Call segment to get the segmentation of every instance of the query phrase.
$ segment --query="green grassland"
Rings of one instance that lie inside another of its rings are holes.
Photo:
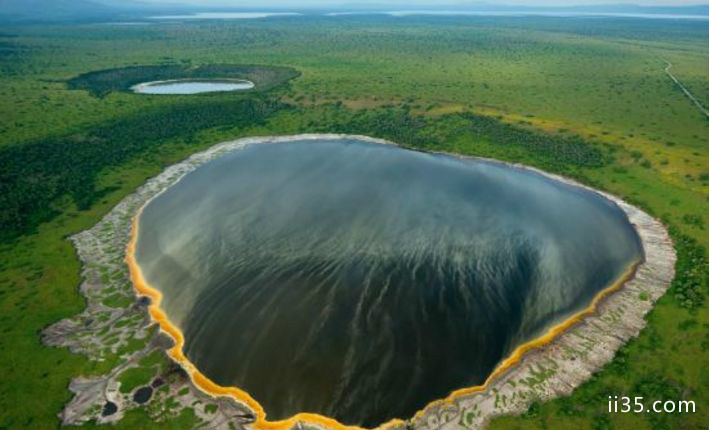
[[[70,396],[67,386],[71,376],[106,373],[113,361],[93,362],[63,349],[42,347],[38,333],[50,323],[80,311],[84,303],[78,291],[80,266],[67,236],[94,225],[110,208],[163,168],[217,142],[242,136],[307,132],[348,132],[384,137],[415,148],[484,156],[529,164],[572,177],[625,198],[668,223],[678,252],[677,276],[668,294],[660,300],[641,336],[624,347],[613,362],[567,398],[534,405],[524,416],[495,419],[492,429],[701,429],[709,420],[709,302],[709,270],[704,250],[709,244],[709,122],[665,75],[666,60],[672,62],[673,72],[705,105],[709,104],[709,30],[704,22],[659,20],[552,18],[397,18],[354,16],[281,18],[249,21],[214,21],[124,26],[96,24],[7,27],[0,32],[0,326],[0,364],[0,428],[47,429],[59,427],[57,414]],[[161,66],[151,71],[208,68],[215,64],[257,65],[293,68],[276,84],[258,92],[191,97],[138,95],[123,91],[136,77],[94,90],[72,89],[71,79],[101,70],[135,71],[144,66]],[[695,414],[607,414],[608,394],[696,401]],[[141,411],[128,414],[122,428],[183,428],[193,421],[189,414],[155,424]]]

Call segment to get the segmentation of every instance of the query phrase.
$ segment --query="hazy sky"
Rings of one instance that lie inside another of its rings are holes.
[[[151,3],[186,4],[196,5],[248,7],[281,7],[326,6],[356,5],[361,6],[366,5],[379,6],[383,4],[390,5],[414,6],[418,4],[431,6],[436,4],[457,5],[473,5],[480,2],[461,0],[338,0],[142,0],[143,2]],[[709,0],[514,0],[496,1],[492,0],[484,3],[493,4],[537,6],[563,6],[582,5],[615,4],[623,3],[630,4],[665,6],[675,6],[707,4]]]

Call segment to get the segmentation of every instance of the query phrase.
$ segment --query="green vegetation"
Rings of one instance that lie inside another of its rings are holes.
[[[95,184],[96,178],[103,169],[123,163],[132,158],[144,155],[147,147],[179,137],[189,143],[196,131],[219,126],[236,126],[260,123],[284,105],[266,99],[244,98],[240,99],[197,104],[192,103],[174,107],[158,109],[115,121],[81,133],[29,142],[23,145],[15,145],[0,151],[0,240],[13,238],[30,231],[56,214],[53,203],[62,196],[70,196],[79,210],[85,210],[105,194],[116,189],[114,184],[97,190]]]
[[[468,112],[459,114],[448,114],[434,119],[413,115],[408,110],[383,108],[375,111],[361,111],[354,114],[352,118],[340,125],[333,125],[337,131],[345,133],[374,135],[394,141],[400,144],[433,151],[466,152],[462,148],[458,150],[441,149],[458,138],[490,143],[504,153],[520,150],[533,153],[547,163],[556,165],[558,171],[570,166],[593,167],[600,167],[607,164],[610,152],[599,145],[593,145],[575,136],[566,136],[546,135],[506,124],[492,118]],[[480,154],[479,149],[475,153]]]
[[[49,324],[80,311],[84,304],[78,290],[80,266],[67,236],[93,226],[114,205],[163,168],[215,143],[242,136],[310,132],[349,132],[388,138],[417,149],[452,152],[524,163],[569,176],[622,197],[668,223],[678,254],[677,275],[669,292],[657,303],[642,334],[623,348],[612,363],[568,397],[534,405],[524,416],[495,419],[491,429],[699,429],[709,421],[709,375],[705,369],[709,356],[709,270],[705,249],[709,244],[709,123],[664,74],[665,59],[673,63],[673,73],[707,105],[709,30],[703,22],[672,20],[454,17],[397,18],[352,16],[244,21],[215,21],[133,26],[105,25],[7,26],[0,35],[0,327],[0,361],[5,366],[0,391],[0,428],[45,429],[58,427],[57,414],[71,396],[66,387],[73,376],[105,374],[118,357],[95,363],[67,350],[41,346],[38,333]],[[149,97],[124,91],[136,81],[164,79],[193,69],[224,77],[222,68],[207,64],[257,64],[293,67],[300,75],[285,67],[264,80],[230,68],[232,76],[259,81],[261,91],[199,96]],[[650,398],[695,400],[696,414],[607,414],[607,395],[645,395]],[[156,426],[142,409],[127,413],[121,428],[189,428],[196,418],[188,412]],[[161,365],[150,358],[137,369]],[[138,370],[125,381],[144,381]]]
[[[120,388],[121,393],[130,393],[137,387],[148,384],[155,372],[153,368],[149,367],[134,367],[126,370],[119,376]]]
[[[133,303],[135,299],[124,295],[120,293],[114,293],[109,296],[105,298],[102,302],[105,306],[116,308],[123,308],[128,306]]]

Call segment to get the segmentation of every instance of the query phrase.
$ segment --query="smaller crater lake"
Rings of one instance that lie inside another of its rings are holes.
[[[373,427],[394,418],[408,418],[431,401],[445,397],[453,390],[481,384],[516,347],[541,335],[552,326],[587,307],[596,296],[644,258],[640,239],[622,209],[601,195],[533,171],[495,162],[419,152],[350,137],[294,140],[286,143],[251,144],[206,162],[148,203],[140,214],[135,258],[147,282],[163,294],[162,309],[185,336],[184,353],[204,375],[220,385],[243,388],[264,407],[269,420],[286,418],[300,412],[313,412],[335,418],[346,424]]]
[[[169,80],[148,82],[135,85],[130,88],[136,93],[158,95],[185,95],[216,92],[223,92],[247,90],[254,88],[254,84],[247,80],[225,79],[215,79],[211,80],[199,79],[182,79],[178,80]]]

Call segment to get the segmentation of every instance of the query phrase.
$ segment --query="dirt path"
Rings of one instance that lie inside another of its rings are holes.
[[[697,107],[708,119],[709,117],[709,110],[706,109],[691,93],[670,71],[673,65],[668,60],[663,60],[667,65],[664,71],[670,78],[684,93]]]

